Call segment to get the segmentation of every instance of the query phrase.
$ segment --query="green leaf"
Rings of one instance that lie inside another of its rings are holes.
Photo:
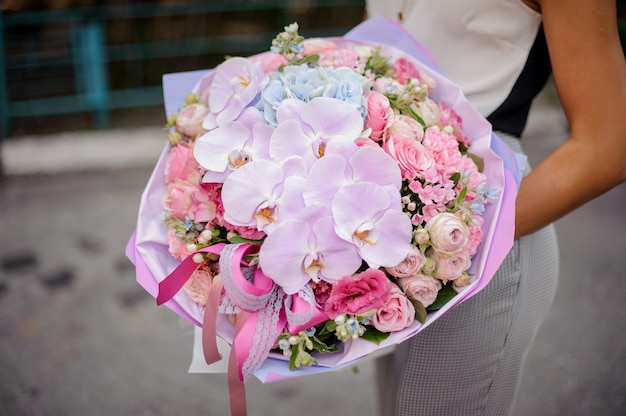
[[[427,311],[426,309],[420,301],[410,298],[409,299],[413,305],[415,310],[415,319],[421,323],[424,324],[426,320],[427,316]]]
[[[326,321],[324,326],[319,333],[320,336],[330,334],[334,334],[337,327],[337,323],[333,320],[328,320],[330,321]]]
[[[450,300],[457,295],[456,290],[449,284],[441,288],[436,299],[427,309],[427,310],[431,311],[435,311],[440,309]]]
[[[338,347],[334,344],[328,345],[322,341],[318,338],[314,336],[311,340],[313,344],[313,350],[315,350],[321,353],[331,352],[335,352],[338,351]]]
[[[320,56],[316,54],[312,54],[314,55],[309,55],[303,58],[298,59],[291,63],[293,65],[299,65],[313,63],[317,62],[319,60]]]
[[[477,166],[479,172],[483,172],[484,168],[484,159],[479,156],[469,152],[468,151],[467,156],[472,159]]]
[[[298,356],[299,352],[297,348],[292,348],[292,355],[291,355],[289,360],[289,364],[288,368],[292,371],[297,369],[296,362],[297,354]]]
[[[415,112],[410,106],[408,107],[407,107],[409,111],[411,116],[417,121],[425,128],[426,127],[426,123],[424,121],[419,115],[417,112]]]
[[[378,345],[383,341],[388,338],[390,334],[379,331],[374,327],[368,324],[364,333],[360,338],[368,341],[373,342]]]
[[[228,241],[234,244],[241,243],[245,243],[260,244],[264,241],[262,240],[254,240],[245,238],[238,235],[233,235],[228,238]]]

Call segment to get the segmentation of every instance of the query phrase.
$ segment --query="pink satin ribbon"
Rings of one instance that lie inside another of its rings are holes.
[[[222,293],[224,288],[230,300],[242,310],[238,315],[236,321],[236,329],[229,358],[228,373],[229,390],[232,416],[246,416],[245,389],[244,381],[265,361],[275,338],[287,327],[293,334],[325,321],[328,317],[317,307],[311,292],[309,301],[301,298],[296,294],[289,297],[268,277],[258,267],[254,272],[254,279],[248,280],[242,272],[243,259],[246,254],[258,252],[258,244],[225,245],[221,243],[198,250],[191,254],[169,275],[159,285],[157,304],[161,305],[178,293],[200,264],[193,261],[194,255],[198,253],[212,253],[220,255],[220,274],[213,279],[203,317],[203,332],[202,339],[204,356],[208,365],[223,359],[217,348],[217,319]],[[272,334],[266,333],[258,328],[267,327],[269,318],[275,320],[268,329]],[[288,315],[295,321],[303,321],[298,325],[288,325]],[[264,343],[258,340],[265,336]],[[275,309],[280,309],[278,316]]]

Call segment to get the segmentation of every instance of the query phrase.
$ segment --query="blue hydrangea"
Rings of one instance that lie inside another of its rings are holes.
[[[365,117],[367,105],[364,96],[364,92],[370,89],[370,83],[368,79],[347,68],[338,68],[334,69],[317,67],[313,68],[304,65],[285,67],[283,71],[270,74],[270,81],[261,93],[261,99],[256,107],[263,112],[266,121],[271,125],[276,125],[276,111],[283,99],[292,98],[307,102],[316,97],[325,97],[338,99],[352,105]]]

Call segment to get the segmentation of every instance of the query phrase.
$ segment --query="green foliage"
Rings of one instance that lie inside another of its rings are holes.
[[[450,283],[442,287],[442,288],[438,293],[436,300],[426,309],[429,311],[435,311],[440,309],[453,298],[457,295],[457,293]]]

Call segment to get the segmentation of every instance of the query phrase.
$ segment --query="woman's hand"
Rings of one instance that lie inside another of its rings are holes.
[[[626,180],[626,65],[617,30],[616,6],[614,0],[539,0],[555,82],[562,106],[570,125],[571,133],[569,139],[544,160],[523,180],[518,194],[516,218],[516,238],[530,233],[560,218],[580,206]]]

